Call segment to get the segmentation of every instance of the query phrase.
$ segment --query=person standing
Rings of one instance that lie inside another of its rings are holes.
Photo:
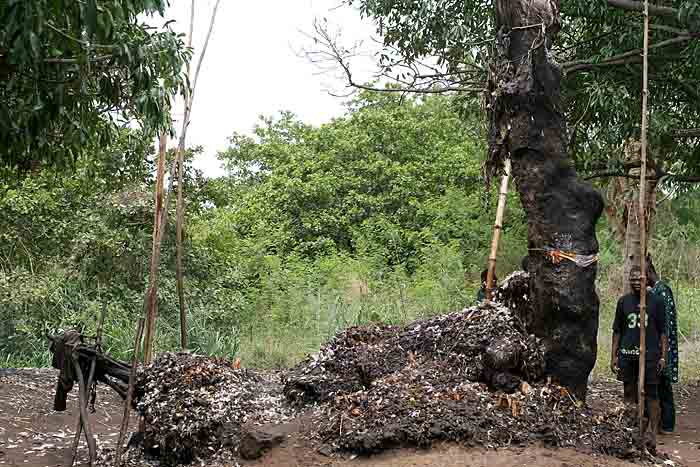
[[[665,313],[666,327],[666,334],[668,338],[668,359],[665,371],[660,375],[659,386],[659,394],[661,413],[661,417],[659,430],[661,434],[671,434],[675,429],[675,405],[672,385],[679,382],[679,367],[677,313],[672,290],[665,282],[661,280],[653,264],[651,256],[647,256],[647,273],[648,283],[652,293],[662,301]]]
[[[645,394],[645,411],[648,415],[644,432],[649,427],[651,448],[656,449],[656,435],[659,423],[660,409],[658,389],[659,385],[659,376],[666,367],[667,345],[665,314],[662,301],[641,285],[641,271],[638,265],[631,269],[629,277],[632,292],[619,299],[614,320],[611,357],[611,370],[622,378],[624,391],[624,399],[627,404],[636,404],[638,400],[639,363],[640,353],[640,301],[641,293],[646,293],[646,331],[645,374],[644,384]]]

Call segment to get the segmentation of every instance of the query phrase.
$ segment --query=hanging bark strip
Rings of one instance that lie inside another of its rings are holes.
[[[142,317],[138,322],[136,331],[136,335],[134,345],[134,352],[131,364],[131,369],[129,375],[129,382],[125,402],[123,416],[116,450],[115,463],[115,467],[119,467],[121,464],[121,460],[124,438],[128,426],[130,413],[134,390],[135,380],[135,376],[138,360],[138,352],[143,334],[144,326],[144,320]]]
[[[183,262],[183,231],[185,207],[183,194],[184,184],[184,155],[187,130],[189,126],[194,93],[202,64],[212,32],[220,0],[217,0],[213,10],[206,38],[199,59],[192,87],[186,86],[184,100],[185,106],[181,133],[177,150],[178,184],[177,190],[176,227],[176,281],[179,304],[181,344],[183,350],[187,348],[187,334],[186,307],[184,295]],[[191,4],[188,47],[192,46],[195,0]],[[187,76],[189,82],[190,74],[190,65],[188,61],[187,68]]]
[[[505,172],[502,177],[497,207],[496,218],[493,229],[492,241],[489,259],[486,288],[486,299],[491,301],[497,258],[497,254],[500,238],[502,231],[502,226],[507,197],[508,187],[511,170],[511,164],[510,159],[506,159],[505,164]]]
[[[646,209],[645,194],[647,155],[647,130],[648,76],[649,19],[649,9],[648,0],[644,0],[644,29],[643,62],[642,107],[641,138],[641,161],[639,203],[640,247],[641,284],[640,297],[640,342],[639,365],[638,398],[639,420],[640,440],[643,440],[645,428],[643,421],[644,417],[645,397],[644,385],[645,381],[646,339],[646,286],[647,282],[646,265],[646,244],[647,240],[646,229]],[[649,427],[654,431],[658,427]]]

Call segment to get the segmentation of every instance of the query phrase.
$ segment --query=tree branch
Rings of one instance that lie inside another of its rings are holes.
[[[692,128],[690,129],[677,129],[674,131],[674,135],[680,137],[700,137],[700,128]]]
[[[647,177],[647,181],[660,181],[663,177],[679,183],[700,183],[700,176],[690,175],[679,175],[658,171],[653,177]],[[617,171],[607,171],[590,175],[584,178],[586,181],[598,178],[603,178],[618,177],[638,180],[639,176],[625,172]]]
[[[631,0],[607,0],[607,4],[612,7],[632,11],[644,11],[644,3],[642,2]],[[648,5],[648,11],[650,15],[659,16],[677,16],[680,10],[673,8],[654,5]]]
[[[567,73],[586,70],[597,67],[620,65],[641,62],[641,57],[642,49],[636,49],[608,58],[596,63],[583,60],[569,62],[562,64],[562,69]],[[674,38],[659,42],[649,47],[650,50],[654,49],[658,49],[687,42],[695,38],[691,35],[682,35]]]
[[[651,24],[650,27],[652,29],[669,32],[678,35],[690,35],[690,31],[680,29],[669,26],[658,24]]]
[[[72,58],[49,58],[43,60],[44,63],[51,64],[76,64],[81,62],[81,60]],[[101,62],[110,60],[114,55],[103,55],[92,58],[87,59],[91,62]]]
[[[449,78],[457,74],[468,77],[472,72],[464,70],[459,70],[454,73],[444,73],[428,65],[422,65],[433,72],[427,73],[421,73],[418,67],[401,60],[395,61],[385,68],[400,68],[407,71],[407,76],[403,79],[391,76],[385,71],[375,75],[375,79],[387,78],[400,85],[392,88],[373,86],[369,84],[361,84],[355,81],[351,68],[350,59],[359,55],[355,51],[357,45],[351,50],[338,43],[338,38],[333,36],[325,26],[314,20],[315,35],[306,35],[313,40],[317,47],[313,50],[302,50],[304,56],[313,64],[320,68],[322,72],[340,71],[346,83],[346,88],[350,88],[387,93],[397,93],[438,94],[451,92],[480,93],[484,90],[483,86],[479,86],[476,81],[467,79]],[[328,91],[332,95],[337,96],[339,95]],[[477,84],[473,87],[465,86]],[[352,94],[351,90],[346,96]]]

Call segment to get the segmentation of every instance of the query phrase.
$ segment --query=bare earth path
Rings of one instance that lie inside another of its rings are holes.
[[[70,463],[70,451],[77,415],[77,403],[75,391],[70,394],[67,412],[53,412],[52,407],[56,371],[47,369],[35,370],[0,370],[0,465],[38,467],[67,467]],[[635,465],[612,458],[592,456],[566,449],[547,449],[538,447],[518,448],[494,451],[466,448],[454,445],[438,445],[428,451],[407,449],[392,451],[370,458],[336,459],[325,457],[310,449],[304,441],[293,437],[257,461],[244,463],[249,466],[292,467],[332,466],[337,467],[458,467],[524,467],[627,467]],[[681,398],[677,434],[660,438],[660,449],[685,466],[700,467],[700,385],[680,387]],[[91,418],[100,443],[113,445],[117,438],[123,404],[111,390],[99,387],[96,413]],[[619,389],[614,382],[601,382],[596,384],[590,401],[593,407],[599,407],[612,397],[616,397]],[[81,455],[87,454],[83,438]]]

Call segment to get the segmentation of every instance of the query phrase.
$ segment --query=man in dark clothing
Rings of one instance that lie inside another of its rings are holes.
[[[678,334],[675,302],[671,288],[659,278],[650,256],[647,256],[647,273],[648,283],[652,293],[661,300],[665,312],[666,328],[666,335],[668,339],[668,359],[665,371],[660,375],[659,388],[659,394],[661,413],[661,424],[659,428],[662,434],[668,434],[673,432],[675,428],[675,409],[672,384],[677,383],[679,378],[678,365]]]
[[[625,402],[632,404],[637,403],[639,373],[640,343],[640,295],[642,291],[646,294],[646,328],[645,377],[644,384],[646,400],[647,426],[651,427],[650,434],[651,448],[656,449],[656,435],[660,414],[658,387],[660,374],[665,369],[667,356],[667,341],[665,316],[663,304],[656,296],[642,287],[640,267],[632,267],[629,278],[632,292],[620,298],[618,302],[613,327],[613,334],[611,366],[613,373],[619,374],[623,382]]]

